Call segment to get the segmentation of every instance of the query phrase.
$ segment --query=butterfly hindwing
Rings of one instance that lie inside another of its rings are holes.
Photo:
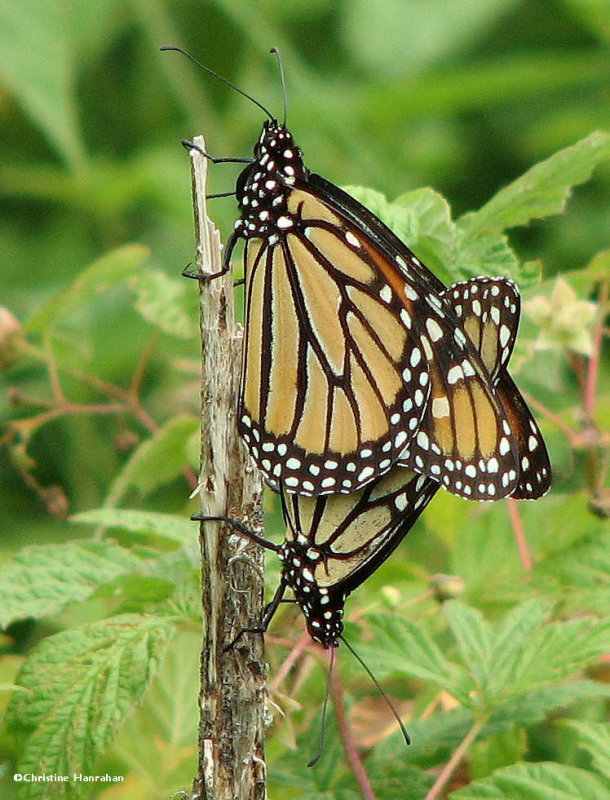
[[[343,628],[342,617],[346,597],[365,580],[389,557],[412,527],[439,487],[434,480],[405,469],[394,468],[389,473],[374,481],[358,493],[326,495],[315,498],[293,494],[284,496],[284,509],[287,525],[287,536],[282,548],[285,584],[292,588],[305,617],[310,635],[325,646],[335,646]]]
[[[448,288],[443,294],[451,304],[462,325],[464,331],[479,354],[492,380],[495,387],[502,369],[506,368],[510,359],[516,338],[520,314],[520,296],[516,284],[511,279],[479,277],[470,280],[457,283]]]
[[[480,353],[493,381],[517,443],[519,476],[517,486],[510,496],[514,499],[536,499],[547,493],[550,487],[552,474],[548,452],[539,428],[525,401],[508,372],[507,368],[516,337],[520,308],[520,300],[517,288],[512,281],[502,278],[478,278],[471,281],[455,284],[446,292],[462,320],[465,330]],[[479,293],[471,291],[475,285]],[[481,302],[486,308],[481,311]]]
[[[519,313],[519,296],[514,282],[502,279],[477,279],[451,287],[440,295],[451,306],[460,323],[453,331],[453,338],[461,342],[464,337],[479,354],[487,378],[477,383],[467,379],[477,362],[465,357],[461,363],[449,366],[440,347],[431,368],[431,390],[425,414],[416,436],[401,455],[398,463],[434,477],[450,492],[469,499],[494,500],[508,496],[514,491],[518,480],[518,447],[499,395],[493,390],[494,376],[509,359],[517,329]]]
[[[551,487],[552,472],[549,455],[542,434],[523,397],[508,373],[505,370],[498,384],[497,390],[504,407],[518,445],[519,453],[519,480],[517,486],[511,495],[512,499],[537,499],[547,493]]]
[[[444,295],[451,303],[473,345],[477,348],[488,371],[513,433],[517,447],[517,483],[510,496],[515,499],[537,499],[549,490],[551,478],[551,468],[547,450],[539,429],[524,400],[509,374],[507,368],[516,337],[520,310],[520,299],[516,286],[508,279],[482,277],[459,283],[448,288]],[[446,487],[449,482],[448,476],[442,474],[441,481]]]

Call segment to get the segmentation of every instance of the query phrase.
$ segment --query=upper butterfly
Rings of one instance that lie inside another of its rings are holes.
[[[465,445],[464,469],[474,463],[497,482],[493,500],[510,495],[518,482],[518,446],[486,367],[442,292],[446,288],[382,222],[353,198],[307,169],[290,132],[269,114],[251,159],[218,159],[249,162],[237,180],[236,194],[241,214],[225,250],[224,270],[228,269],[233,249],[240,239],[245,240],[246,336],[238,410],[238,429],[271,488],[308,495],[355,492],[390,469],[404,450],[422,431],[433,378],[440,373],[449,405],[455,395],[461,403],[470,402],[472,417],[485,421]]]
[[[488,372],[448,303],[441,298],[438,280],[385,225],[346,193],[308,171],[287,127],[272,120],[265,122],[252,162],[238,178],[237,193],[241,214],[225,253],[228,260],[238,239],[245,239],[246,311],[246,338],[238,413],[239,431],[271,486],[309,495],[355,491],[390,469],[408,443],[420,434],[429,396],[431,374],[441,366],[447,384],[473,402],[472,415],[485,419],[488,435],[479,453],[476,441],[468,442],[468,452],[477,451],[477,461],[489,462],[504,480],[495,497],[508,496],[517,484],[516,446],[505,412],[493,389]]]

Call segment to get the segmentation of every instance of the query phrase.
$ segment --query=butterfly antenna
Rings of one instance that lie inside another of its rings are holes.
[[[283,126],[286,127],[287,115],[287,94],[283,64],[282,58],[278,47],[274,47],[269,51],[276,56],[279,70],[283,94]]]
[[[322,754],[323,750],[326,728],[327,713],[330,693],[331,680],[331,676],[335,660],[335,648],[333,647],[330,653],[329,666],[327,676],[327,683],[324,701],[323,701],[319,740],[315,755],[313,757],[306,765],[308,768],[314,766],[319,760]]]
[[[238,87],[226,78],[200,62],[189,53],[180,47],[171,45],[160,47],[160,51],[173,51],[181,53],[185,56],[198,67],[222,82],[241,95],[246,98],[257,106],[268,116],[270,120],[274,119],[273,115],[258,101],[253,97]]]
[[[411,738],[404,724],[403,723],[397,710],[384,690],[367,665],[360,656],[341,634],[338,638],[343,642],[354,657],[364,669],[371,679],[392,713],[399,725],[403,736],[407,745],[411,745]]]

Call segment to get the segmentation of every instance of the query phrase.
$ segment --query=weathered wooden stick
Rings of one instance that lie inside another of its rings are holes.
[[[205,800],[262,800],[265,795],[264,733],[263,728],[266,677],[262,637],[255,634],[244,635],[235,647],[226,649],[241,630],[257,624],[261,620],[264,581],[262,548],[235,535],[229,526],[216,522],[202,522],[200,536],[202,560],[203,642],[201,664],[199,751],[199,773],[193,785],[193,797]],[[196,271],[201,274],[200,299],[202,354],[202,428],[199,491],[204,515],[237,517],[253,528],[261,523],[260,499],[262,490],[261,477],[252,465],[236,431],[236,402],[240,368],[242,329],[234,321],[233,280],[231,273],[209,280],[205,278],[221,271],[221,238],[206,213],[206,181],[208,161],[199,150],[206,151],[203,137],[195,137],[191,157],[197,249]]]

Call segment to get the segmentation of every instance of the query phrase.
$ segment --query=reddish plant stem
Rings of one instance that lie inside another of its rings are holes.
[[[486,723],[488,718],[484,718],[475,722],[465,737],[455,750],[451,758],[444,767],[430,791],[426,796],[425,800],[440,800],[453,775],[462,762],[472,744]]]
[[[351,728],[347,719],[342,684],[337,660],[335,667],[330,674],[330,690],[338,727],[347,761],[358,784],[364,800],[376,800],[376,796],[362,762]]]
[[[110,405],[100,404],[83,405],[71,403],[64,395],[59,378],[59,371],[50,349],[42,350],[27,343],[26,351],[46,365],[55,402],[41,401],[23,396],[24,400],[34,405],[42,405],[49,408],[50,419],[73,413],[132,413],[147,431],[154,432],[160,427],[142,406],[138,394],[142,378],[156,339],[156,333],[140,358],[128,390],[76,370],[61,369],[67,374],[85,383],[109,397],[117,398],[124,402]],[[36,427],[49,421],[45,415],[18,421]]]
[[[294,645],[269,686],[271,692],[278,691],[281,685],[304,651],[308,646],[310,638],[308,633],[305,633]]]
[[[66,402],[66,398],[63,391],[59,377],[58,367],[53,354],[50,339],[51,339],[50,334],[46,334],[44,337],[45,348],[44,346],[44,356],[48,371],[53,394],[56,400],[60,405]]]
[[[509,497],[507,501],[509,514],[522,565],[526,572],[530,572],[532,568],[533,564],[521,518],[516,500]]]
[[[160,332],[156,330],[150,338],[148,343],[141,354],[132,378],[128,393],[134,404],[139,405],[139,395],[142,381],[149,362],[160,337]]]
[[[129,410],[128,404],[101,404],[83,405],[67,402],[36,416],[19,420],[14,420],[9,423],[11,428],[16,431],[30,429],[35,430],[48,422],[66,415],[73,414],[113,414],[124,413]]]

